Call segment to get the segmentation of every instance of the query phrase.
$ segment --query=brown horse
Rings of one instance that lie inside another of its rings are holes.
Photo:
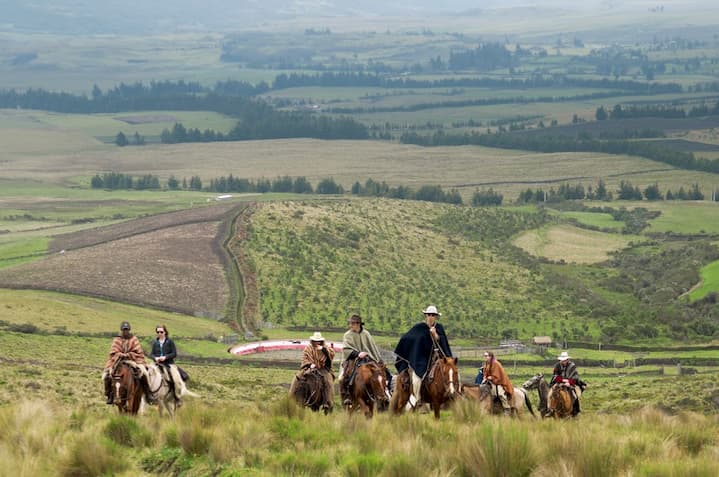
[[[429,403],[434,413],[436,419],[440,419],[440,410],[443,404],[450,402],[456,398],[460,390],[459,384],[460,380],[459,373],[457,367],[457,358],[447,357],[436,358],[436,360],[423,380],[421,391],[421,396],[423,401]]]
[[[390,396],[387,384],[385,365],[372,361],[367,361],[359,364],[356,369],[352,384],[349,390],[350,398],[352,403],[348,411],[362,410],[365,416],[369,418],[373,416],[375,411],[379,411],[386,410],[389,404]]]
[[[481,405],[485,413],[498,415],[504,412],[501,403],[498,398],[493,397],[491,391],[492,387],[487,383],[480,385],[462,385],[462,394],[464,397],[478,401]],[[509,401],[512,415],[520,417],[523,413],[525,408],[529,411],[532,416],[535,416],[531,403],[526,393],[521,389],[515,387],[512,397]]]
[[[555,418],[563,418],[572,417],[576,397],[569,387],[561,384],[555,384],[550,389],[548,395],[548,413]]]
[[[309,368],[295,376],[290,387],[289,395],[296,399],[299,404],[303,406],[308,407],[315,411],[323,410],[325,414],[332,412],[333,406],[333,393],[332,386],[328,384],[328,380],[331,375],[328,370],[322,370],[315,368]]]
[[[539,373],[522,384],[524,388],[528,390],[537,388],[539,397],[539,406],[540,414],[544,417],[566,418],[573,415],[574,404],[576,397],[569,387],[557,384],[551,387],[546,381],[542,373]]]
[[[389,407],[393,414],[398,415],[402,413],[409,401],[412,392],[411,389],[411,383],[410,370],[406,369],[396,375],[394,379],[394,389],[391,396]]]
[[[436,357],[429,370],[423,379],[421,387],[421,402],[429,403],[436,419],[439,419],[442,406],[454,400],[459,394],[459,373],[457,367],[457,358],[447,357]],[[397,375],[395,389],[390,402],[390,408],[394,414],[400,414],[406,407],[411,395],[411,380],[409,368]]]
[[[139,371],[134,364],[124,360],[120,360],[113,369],[113,376],[114,402],[118,407],[120,413],[125,413],[135,415],[139,412],[141,405],[144,393]]]

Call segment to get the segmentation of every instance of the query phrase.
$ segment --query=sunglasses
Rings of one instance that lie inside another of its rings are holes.
[[[162,330],[156,330],[156,333],[160,334],[164,334],[166,333]]]
[[[426,316],[439,316],[435,313],[427,313]]]

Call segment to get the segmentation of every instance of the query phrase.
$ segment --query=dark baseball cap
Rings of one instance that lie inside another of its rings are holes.
[[[123,330],[127,329],[128,330],[132,329],[129,323],[130,322],[125,321],[123,322],[122,323],[120,329]]]

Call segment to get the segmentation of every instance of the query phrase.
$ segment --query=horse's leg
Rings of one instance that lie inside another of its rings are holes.
[[[432,401],[432,406],[434,413],[434,418],[438,420],[440,417],[441,401],[438,399],[436,399]]]
[[[366,418],[371,418],[373,414],[371,401],[368,405],[365,398],[364,397],[359,399],[359,403],[362,411]]]

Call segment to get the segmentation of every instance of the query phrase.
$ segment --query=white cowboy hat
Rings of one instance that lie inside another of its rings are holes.
[[[571,358],[570,357],[566,351],[563,351],[557,359],[561,361],[567,360]]]
[[[323,341],[325,340],[323,336],[322,337],[321,332],[316,332],[310,337],[310,341],[317,341],[315,342]]]
[[[433,305],[431,305],[421,312],[424,314],[436,314],[437,316],[441,316],[441,313],[438,312],[436,307]]]

